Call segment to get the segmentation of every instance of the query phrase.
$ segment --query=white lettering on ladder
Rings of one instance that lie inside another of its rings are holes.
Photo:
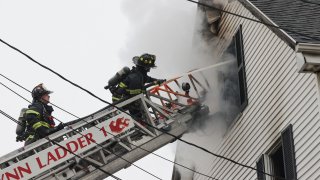
[[[9,180],[14,179],[18,180],[23,178],[24,177],[24,173],[31,174],[32,172],[30,167],[28,163],[25,163],[26,167],[25,168],[20,166],[18,166],[12,170],[15,172],[5,172],[5,173],[1,175],[1,180],[7,180],[5,179]]]
[[[43,150],[26,158],[3,169],[0,169],[0,174],[1,180],[6,180],[29,179],[44,172],[49,169],[65,161],[74,157],[72,153],[79,154],[84,152],[96,146],[96,143],[99,144],[130,129],[134,127],[133,121],[128,115],[124,114],[120,114],[108,120],[96,125],[96,127],[92,127],[82,132],[80,136],[77,134],[64,141],[59,142],[60,146],[54,145]],[[109,132],[113,136],[108,136]]]
[[[69,154],[73,155],[69,152],[75,153],[80,149],[82,149],[93,142],[93,143],[97,142],[93,139],[93,135],[92,133],[88,133],[81,137],[77,138],[77,140],[68,142],[64,148],[60,147],[55,148],[53,152],[49,152],[47,153],[47,157],[45,161],[41,161],[40,157],[36,157],[36,160],[39,167],[41,169],[53,162],[57,161],[65,157]]]

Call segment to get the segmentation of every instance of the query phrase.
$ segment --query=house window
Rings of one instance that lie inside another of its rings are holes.
[[[283,150],[282,146],[280,146],[269,156],[270,158],[272,169],[272,174],[276,176],[281,178],[285,178],[285,173],[283,157]]]
[[[260,180],[265,180],[265,177],[263,173],[261,172],[266,172],[265,167],[264,158],[265,160],[265,158],[263,154],[257,162],[257,179]]]
[[[274,180],[287,179],[297,179],[295,158],[293,138],[292,129],[292,125],[289,125],[281,134],[281,138],[274,144],[271,150],[267,153],[262,155],[259,159],[257,163],[257,176],[259,180],[266,180],[270,179]],[[263,172],[273,175],[273,177],[264,174]]]
[[[242,35],[242,28],[241,24],[240,26],[233,38],[232,41],[226,51],[226,54],[230,54],[235,58],[236,62],[236,64],[234,68],[233,68],[235,72],[231,74],[233,77],[229,78],[237,84],[237,92],[233,93],[237,96],[236,98],[232,97],[236,102],[235,102],[238,106],[239,107],[239,111],[241,112],[245,109],[248,104],[247,86],[245,66],[244,55],[243,39]]]
[[[236,34],[235,33],[234,39],[236,54],[238,69],[238,74],[240,97],[240,110],[243,111],[247,105],[248,103],[247,89],[246,76],[245,68],[244,55],[243,41],[242,32],[242,26],[240,25],[239,29]]]

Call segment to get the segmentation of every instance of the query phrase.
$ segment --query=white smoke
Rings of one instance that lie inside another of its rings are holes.
[[[156,63],[158,67],[150,72],[150,75],[157,76],[161,76],[161,78],[169,78],[192,69],[202,67],[209,63],[204,60],[208,59],[205,55],[197,53],[193,46],[194,35],[197,12],[197,5],[186,1],[178,0],[137,0],[133,1],[129,0],[123,0],[122,8],[128,19],[128,27],[134,27],[127,35],[126,47],[121,50],[120,57],[128,64],[132,64],[132,57],[144,53],[148,53],[155,54],[157,57]]]
[[[226,67],[219,67],[219,70],[210,69],[212,71],[203,72],[206,77],[212,77],[207,79],[211,85],[211,90],[209,91],[203,104],[207,105],[210,109],[210,113],[206,119],[198,118],[191,125],[189,133],[183,135],[182,139],[191,142],[207,149],[215,153],[228,128],[235,118],[235,114],[239,111],[239,107],[233,102],[234,98],[225,99],[227,95],[234,94],[233,90],[238,86],[229,78],[231,71],[235,72],[235,62]],[[205,170],[209,167],[213,156],[199,149],[193,147],[182,142],[178,142],[178,145],[176,153],[176,162],[189,167],[195,167],[195,170],[206,174]],[[181,179],[193,179],[194,174],[184,168],[175,165],[176,170],[181,174]],[[224,60],[230,60],[230,57]]]
[[[198,145],[204,147],[212,152],[216,152],[218,147],[227,131],[228,128],[235,118],[239,110],[237,103],[239,99],[237,90],[238,88],[237,80],[236,61],[234,56],[229,54],[224,54],[223,57],[217,58],[217,53],[215,49],[217,42],[217,38],[208,36],[208,32],[205,31],[207,27],[204,19],[205,13],[199,13],[200,17],[204,21],[198,20],[196,37],[195,35],[193,42],[197,50],[195,55],[212,64],[233,60],[233,63],[226,66],[219,67],[215,69],[213,68],[202,72],[207,79],[211,87],[210,91],[209,91],[203,104],[205,104],[209,107],[210,111],[209,117],[206,119],[199,119],[195,122],[191,124],[190,131],[182,137],[183,139]],[[176,162],[180,163],[189,167],[194,167],[196,170],[206,174],[208,169],[207,168],[211,166],[211,162],[212,156],[205,152],[196,148],[190,146],[184,143],[178,142],[178,145],[176,155]],[[193,179],[195,174],[184,168],[175,165],[176,170],[180,173],[182,179]],[[212,4],[221,3],[221,7],[225,5],[228,2],[214,0]],[[203,35],[207,35],[205,40],[203,39]]]
[[[183,135],[183,139],[196,144],[212,151],[214,150],[221,140],[227,128],[225,121],[221,118],[216,118],[206,122],[205,127],[200,130],[190,133]],[[206,174],[205,170],[204,172],[205,167],[210,167],[211,162],[207,159],[211,159],[211,155],[209,155],[203,151],[199,149],[193,147],[182,142],[178,142],[176,154],[176,162],[185,166],[190,167],[194,167],[196,171]],[[193,179],[194,173],[182,167],[175,165],[175,167],[180,173],[182,177],[181,179]]]
[[[129,65],[132,64],[132,57],[144,53],[149,53],[157,55],[156,63],[158,67],[150,72],[151,77],[171,79],[174,76],[182,74],[193,69],[206,67],[206,66],[233,59],[231,57],[217,58],[217,52],[215,51],[216,39],[214,38],[204,41],[203,36],[203,19],[205,14],[198,11],[196,4],[181,0],[134,0],[122,0],[122,9],[127,18],[129,30],[126,38],[125,47],[121,49],[120,56],[123,62]],[[235,86],[226,78],[230,73],[227,69],[232,69],[233,65],[223,68],[209,69],[203,72],[212,89],[207,94],[205,103],[209,106],[211,112],[207,120],[193,124],[190,133],[184,135],[183,139],[189,141],[213,151],[220,141],[225,133],[230,122],[230,116],[226,113],[227,109],[236,108],[226,100],[225,95],[229,88]],[[199,169],[209,165],[208,154],[183,143],[179,143],[176,156],[176,161],[181,164]],[[188,179],[188,175],[192,180],[193,173],[183,168],[175,166],[182,176],[181,179]],[[226,4],[228,0],[214,0],[218,3]]]

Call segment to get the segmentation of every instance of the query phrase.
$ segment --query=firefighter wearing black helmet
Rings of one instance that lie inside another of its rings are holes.
[[[165,79],[158,79],[148,76],[147,73],[151,71],[149,70],[156,67],[155,63],[156,57],[155,55],[145,53],[140,56],[137,56],[133,57],[133,62],[135,65],[126,76],[117,86],[112,92],[112,98],[113,102],[115,102],[121,100],[125,98],[129,98],[141,93],[144,93],[146,86],[145,86],[147,83],[155,85],[160,84],[166,81]]]
[[[40,84],[33,88],[31,95],[32,93],[33,102],[28,107],[24,115],[27,125],[27,129],[26,131],[28,135],[26,138],[25,146],[32,143],[59,130],[63,129],[62,123],[55,127],[55,124],[52,115],[53,110],[52,106],[48,105],[50,97],[49,95],[53,92],[46,89],[43,84]]]
[[[158,79],[151,77],[147,75],[151,68],[156,68],[155,64],[156,56],[148,53],[140,55],[142,56],[137,56],[133,57],[133,62],[135,65],[122,79],[115,88],[109,88],[113,96],[112,97],[113,102],[115,102],[132,97],[139,94],[144,93],[147,87],[158,84],[161,84],[167,80],[163,79]],[[135,116],[135,119],[142,123],[144,121],[143,114],[141,110],[141,104],[137,101],[123,107],[124,109],[128,109],[131,115]]]

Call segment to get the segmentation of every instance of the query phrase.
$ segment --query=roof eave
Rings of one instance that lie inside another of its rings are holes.
[[[320,44],[304,43],[298,43],[296,46],[295,50],[297,51],[295,52],[301,52],[313,54],[320,54]]]
[[[298,43],[295,50],[296,52],[296,60],[297,64],[298,72],[303,73],[319,73],[320,71],[320,44],[302,43]]]
[[[279,26],[274,22],[259,9],[253,4],[248,0],[239,0],[250,12],[262,22],[266,24],[270,24],[275,26]],[[296,40],[294,39],[287,33],[283,30],[282,29],[268,26],[268,28],[272,30],[276,35],[283,40],[293,49],[297,48],[296,47]]]

